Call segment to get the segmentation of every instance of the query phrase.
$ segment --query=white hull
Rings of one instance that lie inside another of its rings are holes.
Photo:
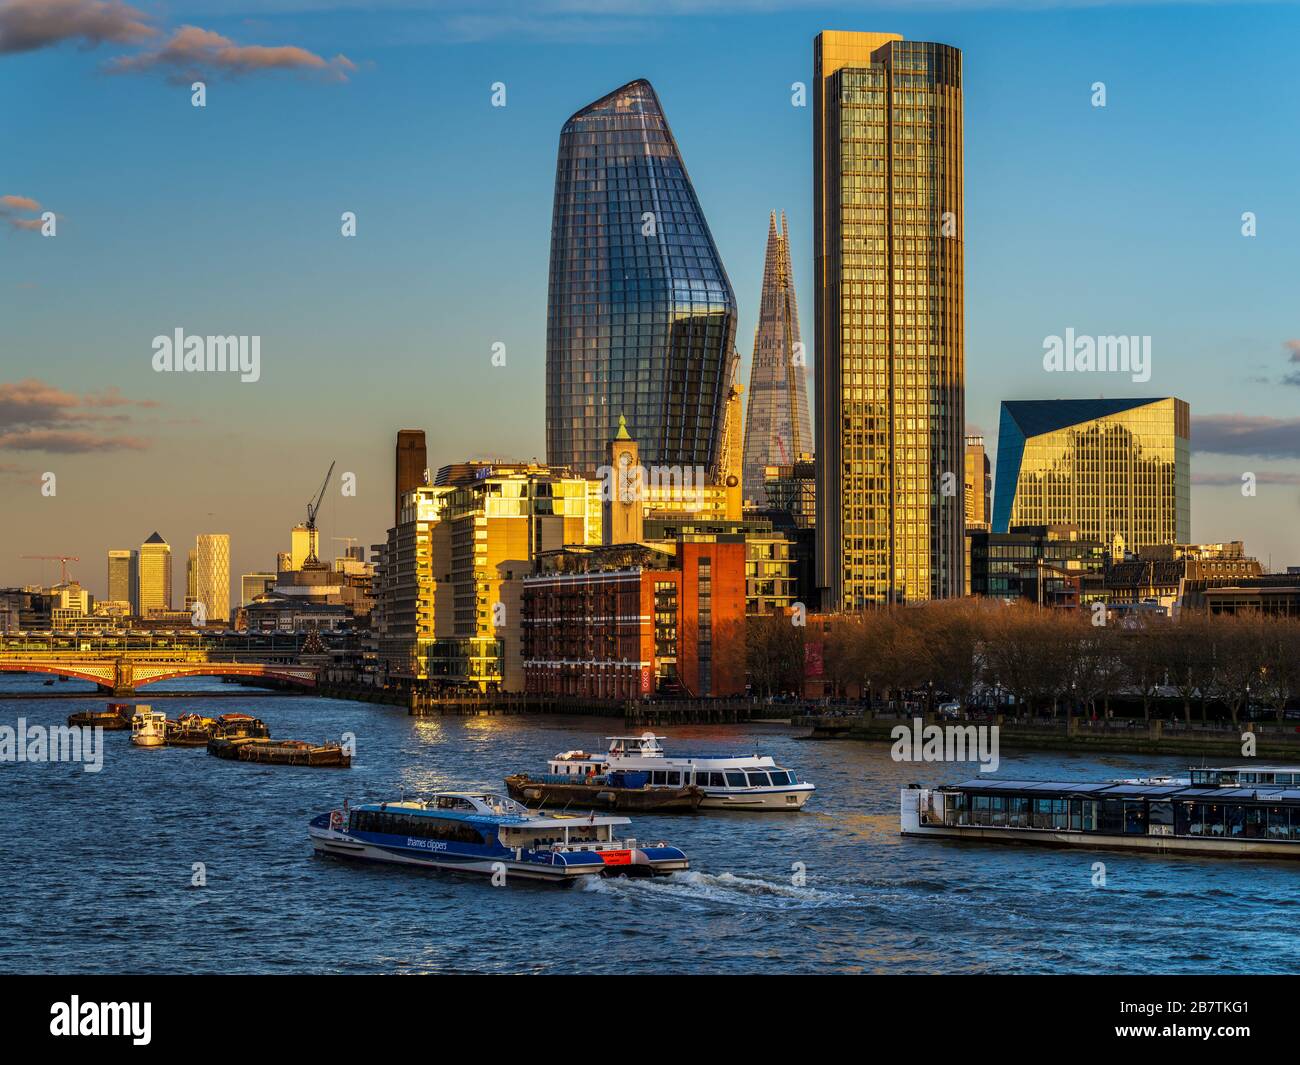
[[[704,798],[701,803],[701,809],[772,810],[799,810],[814,793],[811,787],[768,789],[741,789],[731,790],[706,788]]]
[[[1031,844],[1088,849],[1137,850],[1160,854],[1180,854],[1300,858],[1300,845],[1293,843],[1273,843],[1266,840],[1214,837],[1197,838],[1143,835],[1115,835],[1066,831],[980,827],[943,827],[926,825],[904,829],[900,834],[909,837],[938,837],[950,839],[1019,844]]]
[[[164,737],[160,735],[137,733],[132,736],[132,743],[138,746],[145,747],[160,747],[164,745]]]

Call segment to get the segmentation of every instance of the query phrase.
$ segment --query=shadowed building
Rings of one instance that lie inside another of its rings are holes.
[[[563,126],[559,145],[552,226],[547,329],[546,434],[548,463],[595,477],[616,434],[620,412],[639,443],[641,461],[648,466],[702,467],[712,474],[721,458],[724,411],[730,390],[736,318],[734,294],[656,94],[646,80],[633,81],[575,113]]]
[[[397,435],[395,465],[395,511],[394,524],[399,524],[403,497],[411,490],[428,483],[427,449],[424,430],[399,430]]]
[[[869,603],[912,601],[959,595],[963,588],[962,484],[964,423],[962,62],[959,50],[942,44],[904,41],[896,35],[826,31],[817,36],[814,49],[814,190],[817,575],[827,609],[857,609]]]
[[[752,358],[744,440],[743,484],[745,497],[761,508],[768,504],[764,470],[770,466],[789,466],[812,449],[805,376],[806,358],[800,335],[786,221],[783,213],[779,230],[775,213],[771,214],[759,315]]]
[[[1190,542],[1190,414],[1187,402],[1173,398],[1143,399],[1004,401],[1001,410],[992,531],[1002,533],[1015,526],[1065,524],[1076,525],[1085,538],[1101,541],[1114,554],[1165,544]]]

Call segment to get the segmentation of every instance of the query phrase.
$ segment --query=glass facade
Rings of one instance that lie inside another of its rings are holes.
[[[816,335],[818,580],[828,609],[858,609],[870,603],[915,601],[963,593],[962,493],[964,420],[962,86],[961,53],[946,45],[906,41],[889,34],[824,32],[815,40],[814,149]]]
[[[789,466],[802,460],[812,447],[805,375],[807,362],[802,350],[785,215],[778,230],[775,212],[771,214],[762,291],[751,367],[744,440],[743,487],[744,496],[761,508],[769,503],[764,475],[768,466]]]
[[[717,467],[735,334],[736,301],[678,149],[651,84],[638,79],[573,114],[561,131],[554,198],[548,305],[546,425],[548,462],[592,477],[602,465],[623,413],[646,465]]]
[[[1187,402],[1173,398],[1122,400],[1058,400],[1002,403],[993,527],[997,533],[1022,525],[1072,524],[1084,538],[1134,551],[1153,545],[1190,542],[1190,414]]]

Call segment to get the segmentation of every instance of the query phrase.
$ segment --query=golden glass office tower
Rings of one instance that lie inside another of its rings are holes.
[[[893,34],[826,31],[814,44],[814,185],[817,576],[825,608],[853,610],[874,603],[917,601],[963,593],[964,358],[963,343],[963,156],[961,52],[947,45],[905,41]]]

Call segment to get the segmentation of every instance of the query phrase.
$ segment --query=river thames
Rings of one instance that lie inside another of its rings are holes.
[[[9,837],[0,877],[6,935],[0,941],[0,972],[417,973],[429,972],[648,973],[1291,973],[1298,969],[1297,864],[1272,861],[1158,857],[899,839],[898,790],[908,782],[941,783],[976,776],[977,765],[895,764],[886,745],[800,739],[801,731],[779,724],[671,729],[666,747],[766,753],[819,788],[803,812],[635,816],[629,835],[668,840],[687,851],[692,870],[661,880],[599,880],[589,884],[492,886],[486,879],[349,863],[314,856],[305,833],[309,818],[337,806],[444,788],[502,788],[511,771],[543,771],[547,757],[624,731],[619,720],[576,717],[411,718],[400,708],[304,696],[211,697],[202,691],[230,687],[195,681],[193,697],[158,700],[167,715],[245,711],[264,719],[276,737],[321,740],[355,734],[356,752],[351,770],[257,766],[214,759],[201,748],[135,749],[127,732],[105,733],[102,772],[67,763],[0,763],[0,803]],[[1095,780],[1187,769],[1170,758],[1004,752],[997,777]],[[61,725],[72,711],[104,708],[106,696],[35,700],[21,695],[51,691],[35,677],[0,678],[0,725]],[[1105,862],[1106,886],[1093,886],[1097,861]],[[193,886],[195,863],[202,863],[207,885]]]

